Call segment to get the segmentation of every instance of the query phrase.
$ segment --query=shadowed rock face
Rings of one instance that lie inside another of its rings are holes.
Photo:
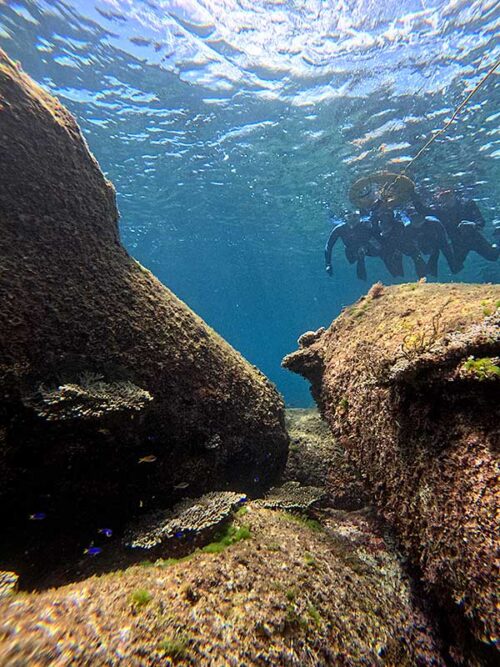
[[[53,98],[39,88],[0,51],[0,397],[0,493],[2,510],[11,520],[38,511],[68,513],[78,521],[98,508],[126,517],[139,507],[163,506],[185,494],[229,486],[247,490],[270,484],[283,468],[287,447],[282,400],[268,380],[245,360],[151,274],[128,255],[119,240],[114,189],[101,172],[71,115]]]
[[[287,429],[290,437],[289,455],[283,477],[284,481],[297,481],[304,485],[324,487],[326,494],[326,501],[329,506],[339,509],[356,510],[367,504],[367,499],[364,492],[360,475],[346,458],[346,454],[333,437],[328,425],[321,417],[316,409],[287,409],[286,414]]]
[[[499,575],[495,560],[499,532],[498,513],[499,503],[498,457],[500,441],[499,426],[500,287],[488,285],[438,285],[416,284],[387,288],[364,298],[344,312],[326,332],[321,332],[284,360],[284,366],[310,379],[312,392],[335,436],[362,474],[368,494],[385,519],[395,528],[402,546],[446,610],[462,616],[477,639],[491,642],[498,634],[497,596]]]

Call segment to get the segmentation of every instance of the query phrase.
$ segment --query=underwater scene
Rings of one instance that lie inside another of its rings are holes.
[[[0,667],[199,665],[203,667],[487,666],[499,664],[500,236],[500,2],[487,0],[0,0],[0,574]]]

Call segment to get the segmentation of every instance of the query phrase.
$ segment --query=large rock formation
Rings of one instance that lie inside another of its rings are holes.
[[[250,507],[220,541],[211,544],[186,559],[156,561],[40,593],[13,595],[0,601],[0,665],[72,666],[107,665],[138,667],[176,664],[196,667],[273,665],[277,667],[358,666],[388,667],[445,665],[430,622],[399,562],[368,517],[362,514],[333,513],[324,517],[323,528],[291,515]]]
[[[231,487],[250,491],[270,484],[284,466],[287,446],[282,402],[273,385],[146,270],[128,255],[120,243],[114,189],[101,172],[71,115],[0,52],[0,496],[3,519],[25,521],[30,513],[55,530],[54,516],[66,532],[86,516],[128,517],[140,507],[164,506],[188,493]],[[72,517],[64,526],[63,514]]]
[[[498,468],[500,407],[500,287],[489,285],[431,285],[422,283],[386,288],[377,285],[368,296],[344,311],[328,330],[309,335],[301,349],[285,358],[284,366],[310,379],[314,396],[337,438],[363,476],[367,492],[385,519],[395,528],[402,546],[444,608],[466,621],[476,638],[491,643],[498,635],[498,600],[499,490]]]

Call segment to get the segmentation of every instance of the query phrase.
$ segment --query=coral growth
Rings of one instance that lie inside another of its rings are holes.
[[[193,535],[199,535],[222,524],[229,519],[237,507],[247,500],[245,494],[230,492],[210,492],[198,498],[186,498],[170,509],[155,512],[150,515],[143,516],[127,529],[124,540],[126,546],[133,548],[152,549],[173,538],[182,538],[189,534]]]
[[[36,394],[23,400],[24,404],[28,407],[34,409],[37,415],[49,421],[60,421],[76,419],[81,420],[89,420],[98,419],[113,413],[142,411],[153,398],[150,393],[136,386],[128,381],[122,381],[107,383],[102,380],[101,376],[87,376],[82,378],[80,384],[65,384],[52,389],[41,386]]]
[[[305,511],[318,502],[325,496],[324,489],[310,486],[301,486],[299,482],[295,481],[288,481],[281,486],[271,488],[264,498],[256,501],[257,506],[273,509]]]

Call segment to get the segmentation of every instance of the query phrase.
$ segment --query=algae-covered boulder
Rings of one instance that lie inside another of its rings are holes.
[[[416,595],[399,562],[367,515],[327,514],[322,527],[287,514],[250,507],[246,515],[241,512],[225,538],[182,560],[161,560],[40,593],[25,594],[0,601],[0,665],[66,665],[74,667],[89,665],[126,665],[132,667],[175,664],[205,667],[272,665],[278,667],[338,666],[355,667],[361,665],[397,667],[405,665],[444,665],[429,616]]]
[[[500,438],[500,286],[485,285],[445,285],[420,283],[375,290],[343,312],[330,328],[284,360],[284,366],[310,379],[314,396],[338,440],[362,474],[367,492],[385,519],[394,527],[404,550],[445,609],[465,620],[476,638],[491,643],[498,635],[498,580],[499,493],[498,462]]]
[[[9,522],[17,517],[25,524],[29,514],[43,512],[49,521],[58,512],[62,531],[105,507],[107,513],[129,518],[133,511],[166,505],[186,494],[216,488],[250,489],[270,484],[284,466],[287,446],[282,401],[272,384],[244,359],[150,273],[129,256],[120,243],[114,189],[101,172],[71,115],[0,51],[0,481],[1,511]],[[61,512],[72,517],[64,526]]]

